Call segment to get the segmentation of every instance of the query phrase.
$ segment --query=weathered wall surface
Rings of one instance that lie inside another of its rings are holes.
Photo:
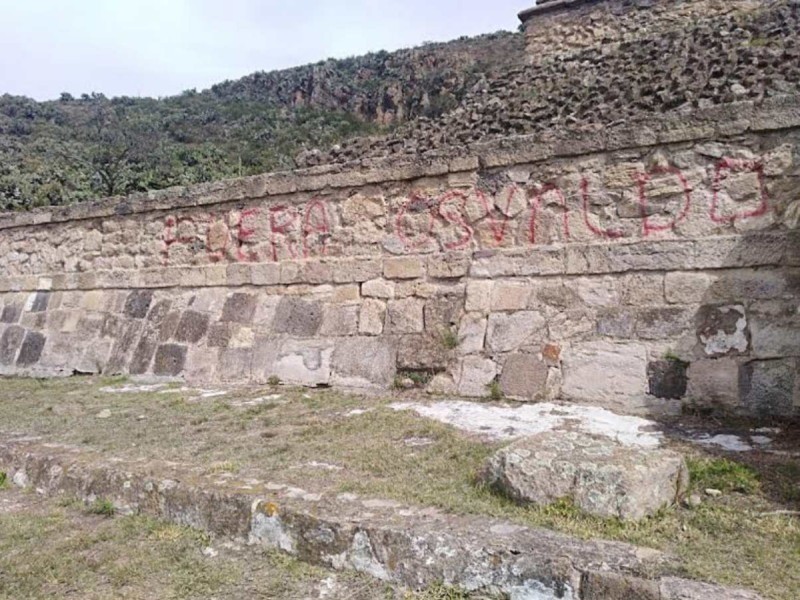
[[[796,415],[800,404],[800,231],[800,114],[796,98],[782,98],[757,106],[745,103],[721,109],[565,139],[517,138],[470,148],[466,156],[365,162],[361,168],[323,167],[0,218],[0,373],[39,375],[105,372],[180,377],[196,382],[269,380],[310,385],[390,386],[399,372],[422,371],[436,374],[427,386],[434,392],[486,396],[494,383],[509,397],[530,400],[561,397],[633,410],[670,398],[761,414]]]

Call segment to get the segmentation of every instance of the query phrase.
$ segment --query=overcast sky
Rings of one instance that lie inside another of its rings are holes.
[[[517,29],[516,13],[534,4],[533,0],[109,0],[0,0],[0,92],[46,99],[57,98],[64,90],[75,95],[96,91],[111,95],[168,96],[191,88],[204,89],[220,81],[237,78],[255,71],[289,67],[332,57],[345,57],[382,49],[390,50],[416,45],[424,41],[443,41],[466,35]]]

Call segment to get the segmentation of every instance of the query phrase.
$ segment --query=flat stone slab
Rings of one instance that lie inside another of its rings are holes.
[[[688,473],[683,457],[678,453],[669,449],[626,445],[606,437],[575,431],[562,430],[542,433],[521,439],[498,451],[488,460],[481,475],[484,482],[522,504],[548,505],[563,499],[569,499],[584,512],[598,517],[637,520],[653,514],[661,508],[677,501],[688,486]]]

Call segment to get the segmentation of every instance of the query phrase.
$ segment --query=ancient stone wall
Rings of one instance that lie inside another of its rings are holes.
[[[182,377],[196,383],[281,381],[309,385],[388,386],[412,372],[433,392],[480,397],[498,391],[521,400],[567,398],[635,411],[680,401],[761,414],[793,415],[800,405],[800,312],[800,195],[800,114],[796,97],[756,105],[745,103],[725,108],[738,119],[722,119],[720,109],[557,140],[523,136],[424,159],[367,161],[359,168],[329,166],[0,217],[0,373],[51,376],[77,372]]]

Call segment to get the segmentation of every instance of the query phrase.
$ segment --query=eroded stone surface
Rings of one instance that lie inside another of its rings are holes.
[[[688,486],[688,473],[681,454],[665,449],[627,446],[603,437],[563,429],[534,435],[519,440],[500,450],[488,460],[481,475],[484,482],[523,504],[547,505],[563,499],[569,499],[583,511],[596,516],[608,518],[615,517],[625,520],[641,519],[676,501]]]

